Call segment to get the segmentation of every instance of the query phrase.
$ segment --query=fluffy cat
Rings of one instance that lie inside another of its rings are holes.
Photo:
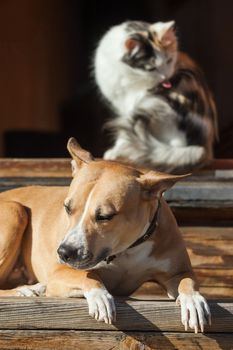
[[[115,118],[107,124],[114,131],[115,139],[114,146],[104,154],[104,159],[121,159],[141,165],[155,168],[159,170],[171,172],[183,172],[205,164],[213,157],[213,143],[217,133],[217,124],[215,104],[202,72],[198,66],[186,55],[178,51],[177,37],[174,28],[174,21],[151,24],[138,21],[127,21],[110,29],[102,38],[96,50],[94,61],[94,72],[97,85],[105,98],[115,112]]]

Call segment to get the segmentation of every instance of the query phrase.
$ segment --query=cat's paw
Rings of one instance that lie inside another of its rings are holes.
[[[99,321],[103,321],[108,324],[112,324],[116,319],[116,310],[114,301],[113,296],[109,294],[107,290],[103,288],[93,288],[88,291],[84,292],[84,295],[87,301],[89,309],[89,315]]]
[[[116,159],[118,154],[116,153],[114,149],[110,149],[104,153],[103,158],[106,160],[112,160]]]
[[[192,329],[194,329],[195,333],[198,333],[198,329],[200,328],[201,332],[204,332],[204,324],[211,324],[211,315],[209,307],[205,299],[198,291],[192,294],[188,294],[180,293],[176,301],[177,304],[181,306],[181,320],[187,332],[188,326]]]
[[[207,153],[205,148],[200,146],[190,146],[190,158],[191,164],[197,164],[197,165],[202,163],[206,160],[207,156]]]

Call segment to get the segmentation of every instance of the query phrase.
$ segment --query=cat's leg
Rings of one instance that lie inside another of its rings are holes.
[[[128,151],[129,147],[131,150],[131,145],[125,137],[121,134],[121,135],[116,141],[113,147],[108,150],[104,153],[104,159],[109,160],[115,160],[121,158],[128,158]]]

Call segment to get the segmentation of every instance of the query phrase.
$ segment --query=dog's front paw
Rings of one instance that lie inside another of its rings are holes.
[[[112,324],[116,319],[116,310],[114,301],[113,296],[109,294],[107,290],[103,288],[93,288],[88,291],[84,292],[84,295],[87,300],[88,305],[89,309],[89,315],[93,317],[97,320],[99,321],[103,321],[108,324]]]
[[[17,288],[17,292],[18,296],[31,297],[45,296],[46,289],[46,285],[45,285],[41,283],[36,283],[38,284],[30,285],[25,285]]]
[[[204,332],[204,325],[208,323],[210,326],[211,322],[211,316],[209,307],[205,298],[198,292],[191,294],[186,294],[182,293],[178,296],[177,300],[177,304],[181,305],[181,320],[185,328],[185,331],[187,331],[189,325],[190,328],[194,329],[195,333],[198,333],[198,329],[200,326],[201,332]]]

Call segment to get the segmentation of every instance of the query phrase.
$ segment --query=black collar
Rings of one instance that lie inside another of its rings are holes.
[[[161,203],[159,199],[157,209],[151,222],[150,225],[144,235],[138,239],[132,244],[127,248],[127,250],[137,246],[141,244],[147,240],[153,233],[157,227],[158,225],[158,216]],[[111,255],[113,256],[110,256],[103,260],[108,264],[116,258],[116,255]]]

